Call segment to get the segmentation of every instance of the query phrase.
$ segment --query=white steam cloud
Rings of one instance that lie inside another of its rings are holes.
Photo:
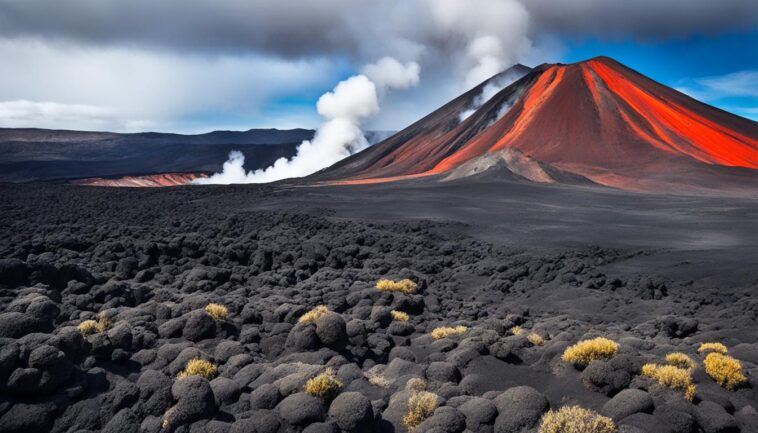
[[[525,73],[512,70],[509,71],[491,82],[488,83],[482,88],[482,92],[474,98],[471,106],[459,115],[459,119],[461,122],[472,115],[476,110],[502,90],[525,75]],[[513,102],[507,103],[507,102],[502,105],[498,114],[498,119],[502,117],[508,109],[512,106]],[[507,106],[504,112],[502,108]]]
[[[361,71],[363,75],[367,76],[381,90],[389,88],[396,89],[405,89],[417,85],[419,81],[420,66],[415,62],[410,62],[404,65],[397,60],[391,57],[383,57],[375,63],[364,66]]]
[[[296,155],[290,159],[280,158],[271,167],[248,172],[244,171],[244,155],[237,151],[230,152],[229,160],[224,163],[222,172],[209,177],[195,180],[193,184],[217,184],[262,183],[309,175],[367,147],[368,143],[361,129],[361,122],[379,111],[379,94],[393,88],[404,89],[418,84],[420,68],[417,63],[411,62],[404,65],[394,58],[386,57],[373,64],[367,65],[363,68],[363,74],[356,75],[338,83],[334,90],[326,93],[320,97],[317,103],[317,111],[326,121],[318,128],[313,139],[304,141],[299,145]]]
[[[528,11],[521,3],[515,0],[428,0],[434,21],[445,31],[462,36],[466,42],[467,65],[464,83],[465,89],[471,88],[517,62],[519,58],[530,50],[532,46],[528,33],[530,19]]]

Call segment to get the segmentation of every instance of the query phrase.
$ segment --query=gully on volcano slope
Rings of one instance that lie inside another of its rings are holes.
[[[538,66],[519,80],[499,92],[462,122],[458,116],[481,92],[486,82],[459,97],[387,140],[312,176],[313,180],[350,184],[383,182],[444,174],[480,157],[491,161],[493,155],[501,155],[506,162],[517,152],[556,171],[580,176],[598,184],[634,191],[673,192],[731,191],[737,193],[756,193],[758,186],[758,123],[717,109],[658,83],[608,58],[601,57],[569,65],[558,64]]]

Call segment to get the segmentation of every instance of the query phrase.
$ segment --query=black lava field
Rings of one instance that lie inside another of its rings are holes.
[[[611,419],[620,433],[758,432],[758,199],[633,194],[589,186],[538,185],[504,178],[445,183],[315,187],[291,185],[114,189],[56,185],[0,185],[0,432],[112,432],[307,433],[370,432],[500,433],[537,432],[544,417],[566,406],[581,406]],[[731,382],[719,382],[704,361],[723,349],[701,343],[720,343],[740,365]],[[567,357],[569,346],[598,337],[609,339],[616,349],[583,363]],[[667,382],[662,373],[667,363],[687,377],[686,384]],[[407,281],[403,290],[379,290],[378,280]],[[208,304],[222,305],[226,314],[212,314]],[[666,355],[681,352],[678,363]],[[678,368],[684,358],[693,364]]]

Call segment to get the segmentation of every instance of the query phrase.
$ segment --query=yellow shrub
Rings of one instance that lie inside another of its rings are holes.
[[[691,370],[695,368],[696,366],[695,362],[688,356],[686,354],[679,352],[673,352],[666,355],[665,359],[667,364],[673,366],[684,369]]]
[[[111,324],[109,320],[104,313],[101,312],[98,316],[98,320],[86,320],[79,324],[78,327],[79,330],[82,334],[87,335],[104,332],[109,328]]]
[[[303,315],[299,318],[298,323],[311,323],[324,316],[329,312],[328,308],[322,305],[316,307]]]
[[[78,325],[78,329],[82,334],[87,335],[93,334],[98,332],[98,326],[97,321],[89,319],[91,320],[86,320],[82,322]]]
[[[408,402],[408,410],[406,414],[403,418],[403,423],[409,431],[413,431],[417,427],[427,418],[433,414],[438,405],[438,398],[435,394],[425,391],[421,391],[411,395]]]
[[[617,432],[617,428],[612,419],[601,415],[591,410],[576,406],[565,406],[557,411],[549,410],[542,418],[538,433],[612,433]]]
[[[408,314],[404,312],[395,310],[392,310],[391,313],[393,320],[405,322],[409,320],[410,318]]]
[[[327,368],[324,372],[309,380],[305,383],[304,391],[309,395],[323,399],[327,399],[334,396],[342,388],[343,384],[338,379],[331,368]]]
[[[684,394],[685,399],[691,401],[694,396],[696,386],[692,383],[691,370],[677,367],[672,365],[659,365],[650,363],[642,366],[642,375],[653,379],[662,385],[675,390],[681,390]]]
[[[743,375],[741,363],[736,359],[730,356],[719,353],[713,352],[707,355],[704,361],[705,370],[707,374],[723,387],[728,390],[732,390],[746,382],[747,378]]]
[[[527,338],[529,342],[536,346],[540,346],[544,344],[544,338],[538,334],[536,333],[530,333]]]
[[[210,303],[205,307],[205,311],[213,318],[218,321],[221,320],[226,320],[228,315],[228,309],[223,305],[214,303]]]
[[[617,353],[619,345],[612,340],[602,337],[598,337],[593,339],[581,341],[567,348],[562,355],[562,360],[566,362],[570,362],[577,365],[585,366],[594,360],[603,359],[608,359],[612,357]]]
[[[724,344],[715,342],[710,342],[706,343],[701,343],[698,349],[698,353],[707,352],[705,351],[715,352],[723,354],[726,354],[728,350]]]
[[[380,279],[376,284],[376,289],[380,291],[401,292],[407,294],[411,294],[416,292],[417,288],[417,284],[413,281],[409,279],[405,279],[397,281],[386,279]]]
[[[519,326],[515,326],[510,329],[510,330],[513,335],[518,336],[522,334],[524,329]]]
[[[209,380],[216,376],[217,372],[217,367],[210,362],[199,358],[196,358],[189,361],[183,371],[178,374],[178,379],[183,379],[192,376],[200,376]]]
[[[453,335],[461,334],[467,331],[468,328],[464,326],[457,326],[455,327],[439,327],[434,329],[431,333],[433,339],[438,340]]]

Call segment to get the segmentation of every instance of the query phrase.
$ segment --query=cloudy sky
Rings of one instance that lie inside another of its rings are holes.
[[[532,66],[545,62],[571,62],[606,54],[653,78],[734,113],[758,120],[758,2],[747,0],[381,0],[0,0],[0,126],[133,131],[145,130],[195,132],[222,129],[316,127],[323,121],[315,105],[320,95],[387,55],[405,64],[417,63],[420,69],[418,84],[380,94],[381,109],[365,122],[370,129],[400,129],[497,70],[519,62]]]

